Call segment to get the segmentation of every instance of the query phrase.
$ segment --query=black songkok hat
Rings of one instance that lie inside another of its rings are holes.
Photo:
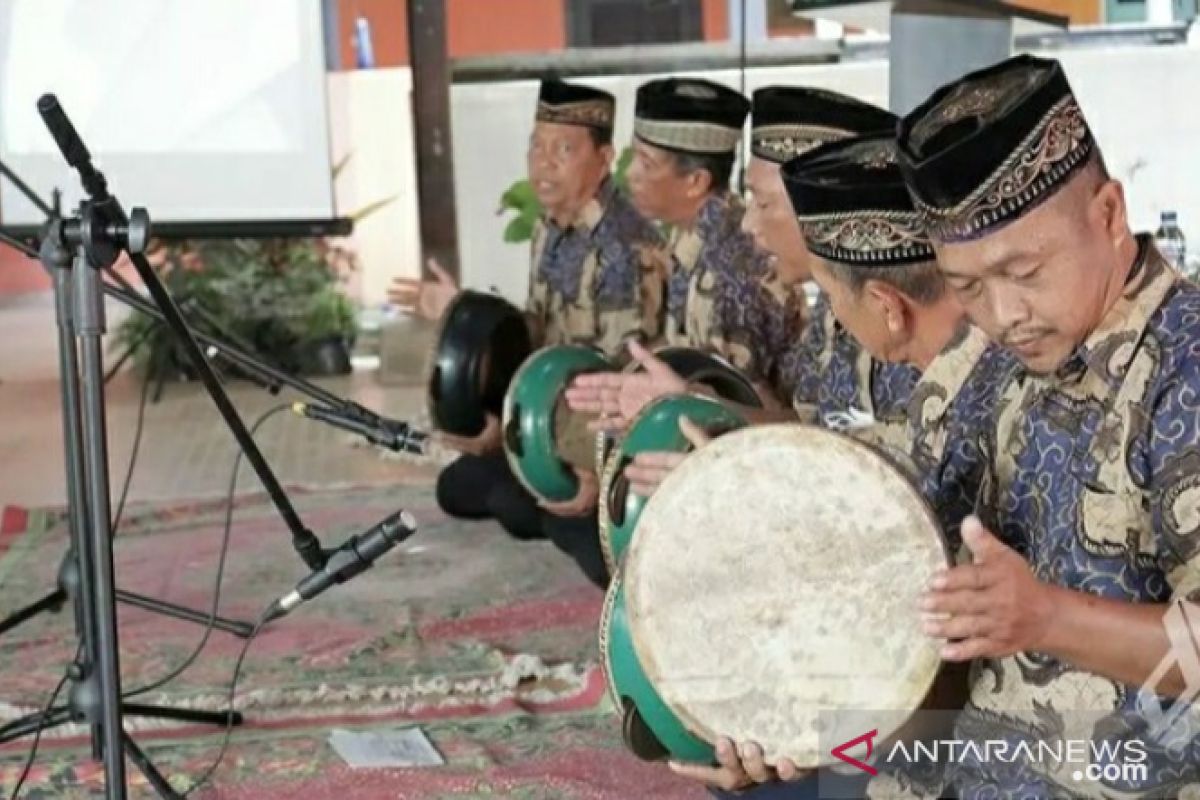
[[[672,150],[705,155],[734,154],[741,139],[743,125],[750,109],[750,102],[739,93],[724,86],[703,79],[669,78],[649,82],[638,88],[636,101],[634,134],[647,143]]]
[[[610,93],[581,84],[569,84],[559,80],[544,80],[541,84],[535,121],[563,124],[577,125],[611,131],[614,125],[615,113],[615,97]]]
[[[848,139],[824,145],[786,163],[781,174],[809,250],[818,256],[857,267],[896,267],[932,260],[935,255],[925,231],[923,217],[914,207],[898,163],[895,139],[891,132]]]
[[[839,93],[811,87],[771,86],[756,90],[752,97],[751,128],[752,154],[760,158],[781,164],[822,144],[859,135],[881,131],[894,132],[898,118],[886,110]]]
[[[952,242],[977,238],[1021,217],[1064,186],[1096,149],[1095,141],[1059,62],[1023,55],[971,74],[938,90],[923,104],[903,118],[897,131],[901,165],[917,208],[926,215],[929,233],[935,240]]]

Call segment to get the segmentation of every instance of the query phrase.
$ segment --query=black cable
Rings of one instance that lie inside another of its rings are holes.
[[[30,751],[20,776],[10,796],[10,800],[17,800],[19,794],[32,769],[35,761],[44,727],[39,725],[36,730]],[[38,717],[43,718],[50,713],[59,694],[69,679],[70,667],[67,668]],[[80,644],[72,661],[72,665],[78,660],[82,650],[82,644]]]
[[[121,495],[111,527],[111,536],[116,536],[121,522],[137,461],[143,436],[145,414],[151,380],[152,370],[147,369],[142,388],[140,400],[133,446]]]
[[[250,636],[246,641],[235,664],[230,684],[225,735],[220,749],[213,763],[182,795],[185,799],[210,779],[222,761],[230,744],[233,730],[234,703],[236,694],[236,689],[242,665],[251,645],[267,621],[274,607],[274,603],[265,609],[257,620]]]
[[[144,686],[125,692],[123,697],[130,698],[147,693],[164,685],[180,675],[194,663],[206,646],[214,627],[220,600],[224,569],[227,555],[232,523],[233,503],[238,474],[244,453],[239,449],[235,459],[226,498],[226,513],[223,536],[213,592],[213,598],[206,627],[201,639],[190,655],[179,665],[164,677]],[[254,435],[261,426],[274,415],[290,409],[290,404],[281,404],[270,409],[259,417],[250,428],[250,434]]]

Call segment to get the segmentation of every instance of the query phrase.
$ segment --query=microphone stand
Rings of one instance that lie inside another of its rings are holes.
[[[69,165],[78,171],[88,198],[80,202],[76,216],[61,219],[6,167],[0,171],[49,216],[39,253],[0,233],[0,239],[41,260],[54,279],[63,389],[63,415],[72,557],[63,562],[75,567],[59,580],[72,589],[50,595],[7,622],[9,627],[70,597],[74,604],[79,656],[66,672],[70,685],[67,704],[0,726],[0,743],[71,721],[85,722],[91,727],[93,757],[103,760],[107,800],[126,799],[125,754],[139,768],[162,798],[180,798],[123,728],[123,712],[223,725],[242,723],[240,712],[215,713],[130,704],[122,702],[113,560],[102,342],[106,329],[103,297],[106,293],[167,323],[292,533],[294,549],[313,571],[324,568],[331,554],[304,525],[250,435],[197,342],[198,338],[250,373],[265,377],[271,385],[291,385],[324,402],[331,401],[348,414],[381,421],[382,417],[266,365],[214,339],[193,336],[179,310],[143,254],[151,232],[148,212],[135,208],[129,216],[108,190],[105,178],[91,163],[91,156],[53,95],[42,96],[38,109]],[[126,252],[150,293],[153,303],[100,278]]]

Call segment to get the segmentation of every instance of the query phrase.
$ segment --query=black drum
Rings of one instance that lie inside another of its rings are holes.
[[[466,290],[458,294],[441,319],[430,360],[428,381],[428,407],[433,427],[454,435],[470,437],[483,432],[488,412],[498,418],[502,413],[505,394],[513,375],[533,349],[523,312],[499,296]]]

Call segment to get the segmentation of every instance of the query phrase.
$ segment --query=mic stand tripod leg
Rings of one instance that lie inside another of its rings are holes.
[[[67,593],[61,589],[56,589],[33,603],[17,611],[0,621],[0,636],[40,613],[47,611],[56,611],[60,609],[67,598]]]
[[[0,636],[43,612],[59,610],[65,601],[78,595],[80,591],[78,582],[81,578],[76,560],[75,550],[72,546],[64,556],[64,564],[60,567],[58,588],[26,607],[16,611],[0,621]],[[117,588],[114,593],[118,602],[151,612],[200,625],[208,626],[211,614]],[[244,639],[252,634],[253,626],[247,622],[216,616],[212,618],[212,627]]]
[[[132,606],[163,615],[201,625],[208,625],[210,618],[209,614],[123,590],[117,589],[115,593],[117,601]],[[253,626],[248,623],[218,616],[213,618],[212,627],[243,639],[249,638],[253,631]]]
[[[122,736],[122,743],[124,751],[134,765],[139,769],[163,800],[183,800],[184,796],[174,790],[166,779],[157,769],[128,733],[124,732]]]

